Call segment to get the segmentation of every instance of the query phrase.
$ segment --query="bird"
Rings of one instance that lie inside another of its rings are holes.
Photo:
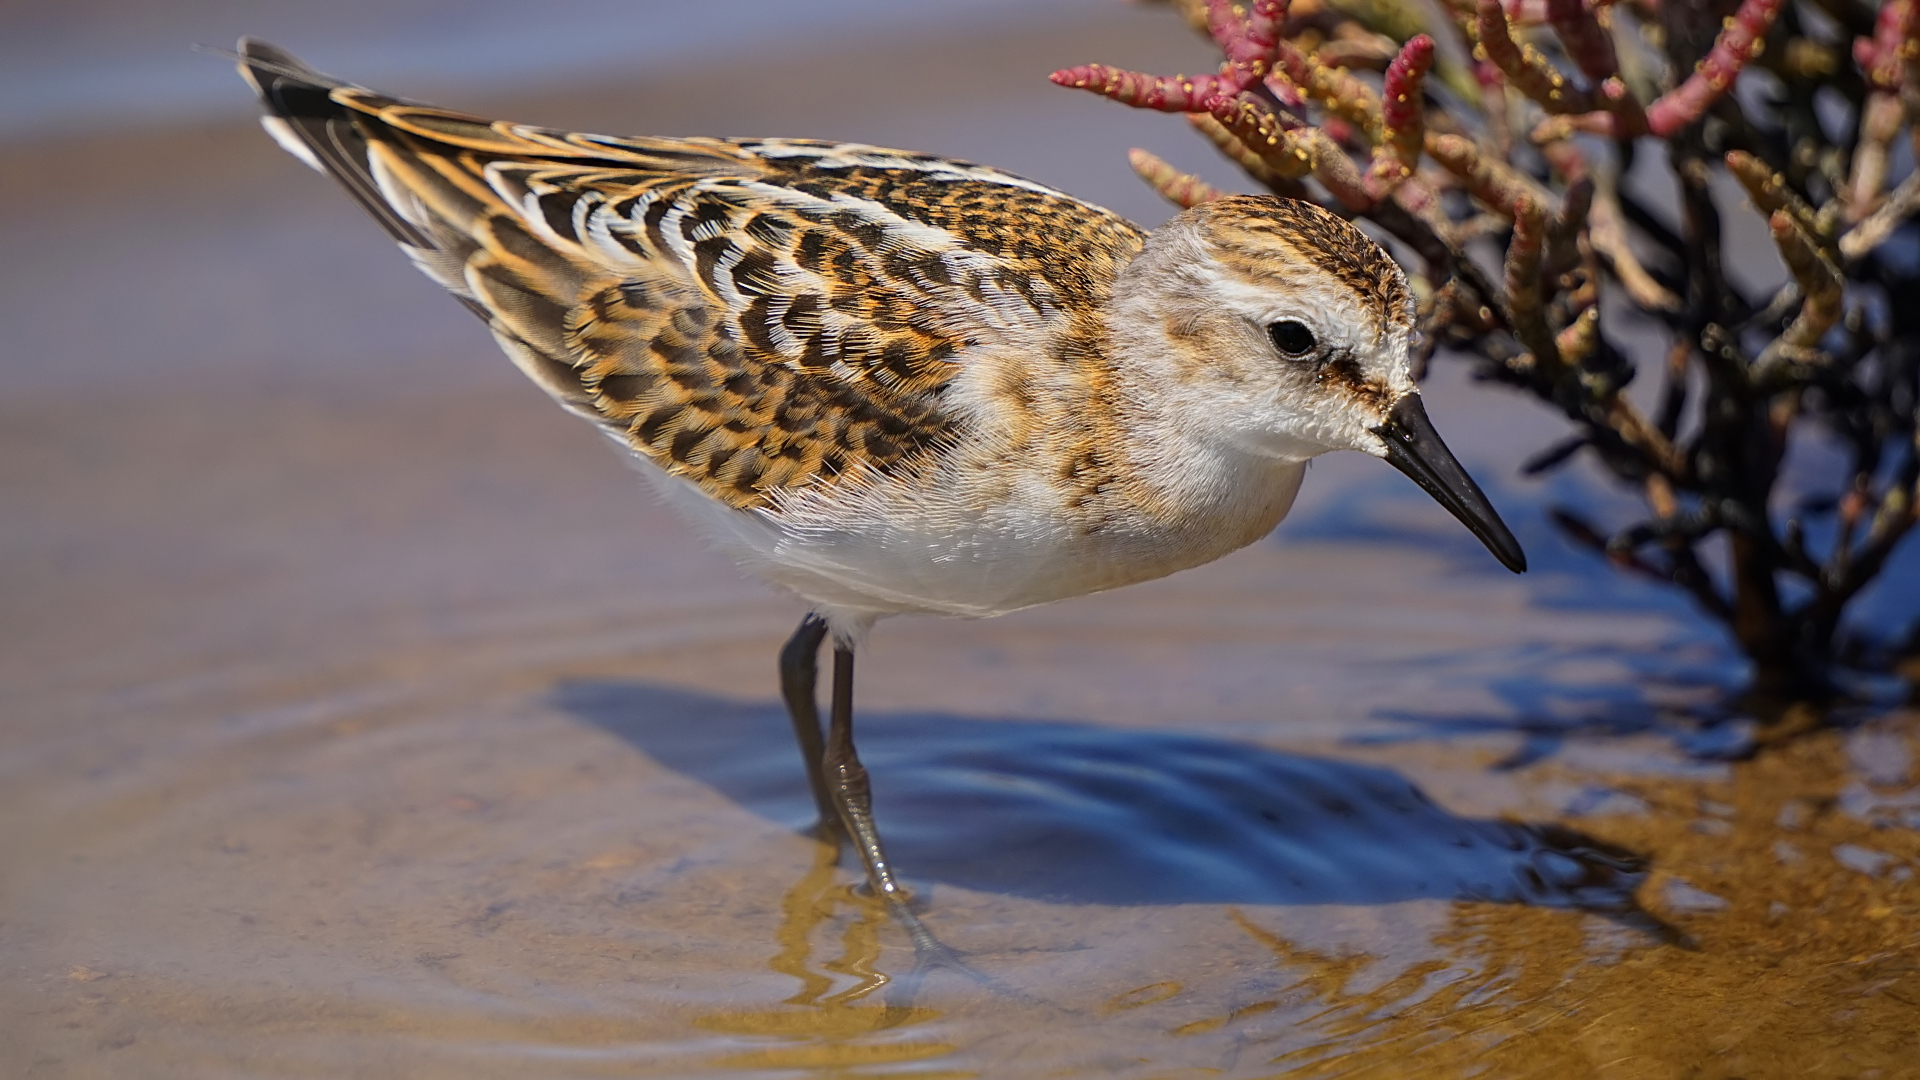
[[[263,127],[290,154],[337,181],[419,268],[482,319],[508,358],[563,407],[592,423],[641,468],[663,500],[752,575],[805,601],[808,611],[779,653],[779,680],[825,837],[855,848],[870,888],[928,945],[874,821],[870,781],[854,747],[853,658],[877,620],[902,613],[982,618],[1161,577],[1217,559],[1268,534],[1291,508],[1311,459],[1341,449],[1385,459],[1438,500],[1516,574],[1526,568],[1522,547],[1432,426],[1409,368],[1416,312],[1405,274],[1385,251],[1348,221],[1309,202],[1264,195],[1231,195],[1189,208],[1151,232],[1074,196],[984,165],[862,144],[772,138],[610,137],[490,120],[405,101],[322,74],[264,41],[241,38],[235,58],[264,107]],[[832,639],[831,707],[823,730],[816,693],[821,647]]]

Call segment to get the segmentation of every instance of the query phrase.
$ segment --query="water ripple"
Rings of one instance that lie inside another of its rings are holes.
[[[982,891],[1068,903],[1151,905],[1203,903],[1284,904],[1380,904],[1420,898],[1469,898],[1628,913],[1646,868],[1637,856],[1561,827],[1453,815],[1393,770],[1213,738],[1058,722],[992,720],[937,714],[880,713],[862,717],[862,753],[874,776],[878,814],[896,861],[911,876]],[[641,683],[582,680],[563,683],[554,694],[559,707],[630,742],[668,767],[699,780],[763,815],[797,827],[807,823],[811,807],[784,715],[776,708]]]

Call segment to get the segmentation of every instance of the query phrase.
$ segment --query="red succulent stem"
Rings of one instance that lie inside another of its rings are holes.
[[[1093,63],[1054,71],[1049,78],[1054,84],[1092,91],[1130,106],[1177,113],[1207,112],[1206,101],[1217,96],[1232,97],[1259,86],[1276,73],[1276,52],[1281,48],[1280,31],[1287,11],[1287,0],[1254,0],[1243,20],[1230,0],[1208,0],[1209,26],[1226,59],[1218,74],[1195,76],[1157,76]],[[1294,108],[1304,104],[1300,95],[1283,84],[1274,96]]]
[[[1291,42],[1281,41],[1275,50],[1275,67],[1270,82],[1286,82],[1295,88],[1292,98],[1304,104],[1306,90],[1311,84],[1313,77],[1312,66],[1307,59]],[[1282,94],[1281,99],[1286,102],[1287,97]]]
[[[1224,194],[1197,177],[1180,171],[1150,152],[1140,148],[1133,148],[1129,153],[1129,161],[1135,172],[1157,192],[1183,209],[1221,198]]]
[[[1206,101],[1209,113],[1244,146],[1263,161],[1277,176],[1287,179],[1297,179],[1309,173],[1313,165],[1311,147],[1298,141],[1297,132],[1306,130],[1291,127],[1265,103],[1248,94],[1231,96],[1220,95]]]
[[[1310,173],[1347,209],[1362,213],[1377,204],[1353,162],[1322,128],[1290,125],[1253,93],[1243,93],[1234,97],[1217,97],[1207,102],[1209,110],[1222,126],[1260,158],[1277,176],[1295,180]]]
[[[1458,179],[1468,192],[1497,213],[1510,218],[1517,214],[1521,204],[1541,194],[1533,183],[1501,159],[1480,153],[1472,141],[1462,136],[1442,133],[1429,133],[1425,141],[1426,153]]]
[[[1636,137],[1648,133],[1648,120],[1643,106],[1638,98],[1619,76],[1606,78],[1599,86],[1599,98],[1609,112],[1615,124],[1614,134],[1619,137]]]
[[[1597,83],[1618,74],[1617,60],[1611,36],[1598,22],[1583,0],[1546,0],[1546,14],[1568,55],[1587,78]]]
[[[1297,111],[1304,111],[1307,101],[1301,89],[1280,70],[1276,69],[1264,82],[1265,86],[1285,108]]]
[[[1397,130],[1413,150],[1416,159],[1423,115],[1422,96],[1424,79],[1433,65],[1435,50],[1434,40],[1426,34],[1419,34],[1408,41],[1386,70],[1383,82],[1383,122],[1391,140]]]
[[[1906,63],[1915,59],[1920,47],[1920,4],[1912,0],[1889,0],[1877,14],[1873,37],[1856,39],[1853,46],[1853,55],[1874,88],[1883,91],[1898,92]]]
[[[1418,165],[1424,139],[1423,85],[1434,60],[1435,44],[1428,35],[1420,34],[1409,40],[1388,67],[1383,79],[1382,112],[1384,139],[1376,148],[1366,179],[1367,191],[1376,198],[1383,197],[1412,175]]]
[[[1157,76],[1095,64],[1088,64],[1055,71],[1049,77],[1057,85],[1089,90],[1130,106],[1174,113],[1202,111],[1206,99],[1222,93],[1235,93],[1225,76]]]
[[[1507,17],[1499,0],[1478,0],[1475,27],[1479,43],[1478,53],[1497,66],[1511,85],[1536,102],[1550,114],[1576,114],[1594,111],[1595,103],[1587,92],[1571,83],[1530,46],[1523,46],[1513,41]]]
[[[1531,352],[1535,369],[1553,373],[1560,363],[1556,339],[1548,325],[1543,305],[1545,297],[1541,275],[1541,260],[1545,238],[1545,214],[1539,204],[1530,197],[1520,196],[1514,203],[1514,227],[1505,262],[1504,282],[1508,296],[1509,320],[1516,338]]]
[[[1551,20],[1553,0],[1504,0],[1503,9],[1511,24],[1517,26],[1538,26]]]
[[[1717,100],[1728,91],[1744,66],[1763,49],[1764,38],[1782,7],[1783,0],[1745,0],[1718,36],[1713,47],[1683,84],[1661,97],[1645,110],[1649,129],[1656,137],[1665,138],[1698,119]]]
[[[1281,30],[1288,8],[1287,0],[1255,0],[1248,6],[1245,21],[1235,12],[1232,0],[1208,0],[1209,27],[1215,40],[1221,47],[1230,70],[1222,74],[1232,82],[1235,92],[1251,89],[1265,79],[1273,67]]]

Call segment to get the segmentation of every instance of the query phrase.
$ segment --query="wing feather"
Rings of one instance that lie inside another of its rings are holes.
[[[788,492],[914,467],[956,436],[960,420],[941,398],[971,351],[987,348],[1057,352],[1085,347],[1114,274],[1139,249],[1140,231],[1105,211],[993,169],[882,148],[789,140],[614,138],[491,121],[404,102],[319,75],[270,45],[242,40],[242,68],[269,110],[428,273],[486,319],[509,357],[560,402],[616,432],[637,452],[737,508],[769,505]]]

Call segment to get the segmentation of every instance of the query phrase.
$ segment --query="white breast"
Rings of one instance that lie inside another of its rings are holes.
[[[664,498],[750,574],[807,600],[844,635],[856,637],[881,616],[905,613],[989,617],[1044,603],[1148,580],[1211,561],[1264,535],[1286,515],[1305,473],[1304,462],[1264,463],[1263,475],[1203,485],[1222,494],[1175,524],[1113,514],[1091,529],[1045,495],[1045,484],[995,485],[1010,496],[985,508],[965,498],[963,481],[915,486],[881,483],[803,494],[769,510],[738,510],[716,502],[697,487],[637,458]]]

